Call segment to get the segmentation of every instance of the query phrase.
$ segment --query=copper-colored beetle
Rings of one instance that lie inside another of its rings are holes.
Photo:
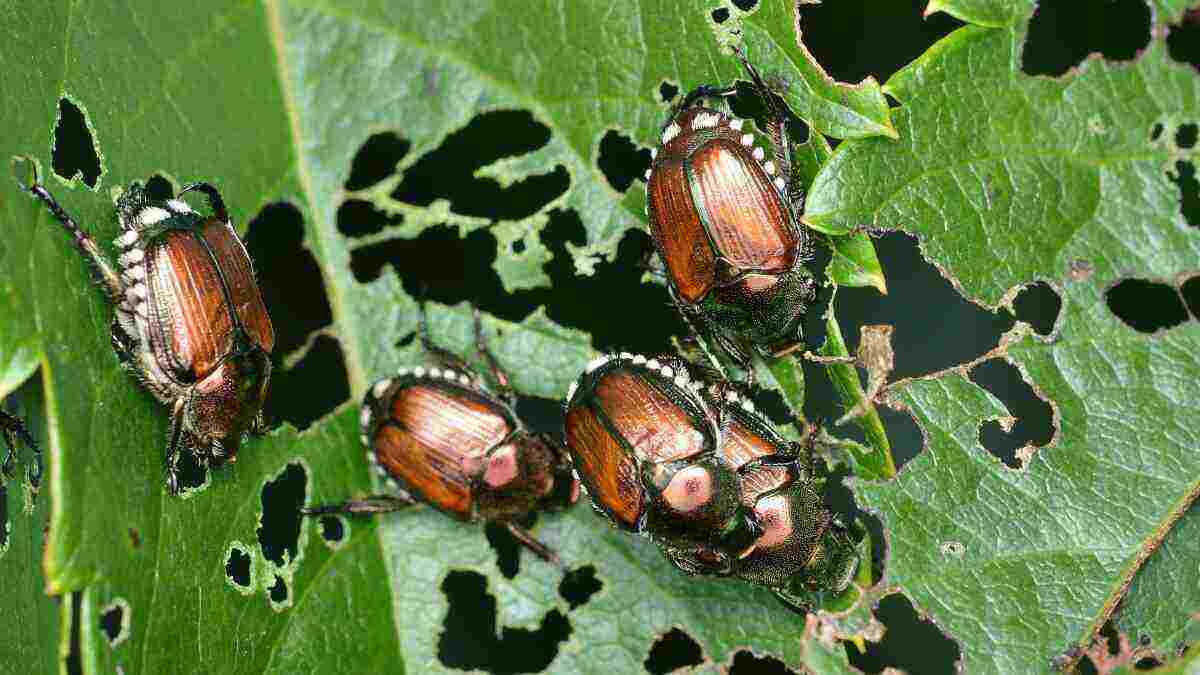
[[[479,318],[476,313],[477,347],[490,367],[498,392],[494,394],[461,359],[430,344],[426,328],[421,339],[439,366],[406,368],[373,384],[362,402],[360,422],[368,460],[387,484],[390,494],[337,504],[301,509],[307,515],[334,513],[381,513],[402,509],[422,501],[463,522],[496,521],[510,531],[521,543],[546,561],[559,563],[555,553],[514,521],[534,511],[563,509],[579,500],[579,482],[574,478],[565,448],[551,436],[526,430],[514,412],[516,395],[483,342]]]
[[[859,562],[849,532],[823,505],[809,470],[807,449],[785,441],[730,383],[711,379],[712,375],[676,358],[649,359],[628,354],[593,361],[568,395],[565,428],[568,449],[594,505],[621,529],[650,535],[669,559],[686,573],[729,576],[769,587],[790,604],[803,606],[806,591],[844,590]]]
[[[711,108],[695,106],[701,99],[733,95],[736,87],[699,86],[680,101],[661,132],[661,143],[652,153],[652,164],[647,173],[647,215],[652,236],[676,305],[695,330],[714,342],[740,365],[749,362],[749,347],[767,355],[780,355],[798,347],[802,341],[801,321],[816,295],[814,278],[805,264],[812,256],[810,238],[798,219],[803,209],[803,192],[792,172],[785,116],[778,108],[773,94],[739,50],[738,55],[767,104],[770,114],[771,158],[757,145],[747,122]]]
[[[578,473],[594,504],[623,530],[648,533],[666,543],[709,543],[715,535],[723,536],[753,527],[741,502],[736,474],[719,454],[720,429],[685,366],[678,359],[654,359],[624,354],[614,358],[602,357],[591,363],[568,394],[564,425],[566,440]]]
[[[178,198],[156,203],[139,183],[132,183],[116,202],[122,234],[114,241],[120,252],[116,272],[93,240],[62,208],[36,177],[27,190],[41,201],[70,234],[82,255],[94,266],[116,312],[112,325],[112,343],[118,357],[172,414],[166,453],[166,483],[172,495],[178,491],[177,470],[180,448],[191,450],[201,464],[214,465],[234,460],[244,433],[263,431],[262,409],[271,373],[270,355],[274,342],[273,327],[258,288],[250,259],[234,228],[218,190],[207,183],[191,183],[180,194],[196,190],[207,196],[214,214],[204,217]]]
[[[805,591],[841,591],[847,586],[859,562],[848,528],[826,508],[814,486],[810,448],[787,440],[778,434],[767,419],[755,410],[749,398],[723,383],[713,383],[704,389],[705,398],[722,417],[723,441],[720,454],[740,475],[743,504],[750,508],[761,532],[752,544],[732,558],[723,557],[720,549],[697,550],[688,563],[695,564],[697,573],[730,574],[744,580],[769,587],[793,605],[803,606]],[[682,566],[687,556],[680,551],[675,561]]]

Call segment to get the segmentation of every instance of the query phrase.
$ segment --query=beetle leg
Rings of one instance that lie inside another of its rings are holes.
[[[231,223],[225,204],[219,192],[215,187],[208,183],[202,182],[196,182],[186,186],[180,191],[178,197],[189,191],[197,191],[203,193],[207,198],[213,211],[213,215],[219,220],[226,223]]]
[[[94,239],[83,230],[37,179],[35,174],[33,184],[24,188],[42,202],[73,238],[76,247],[94,266],[98,273],[111,301],[116,305],[122,298],[122,285],[119,278],[101,252]]]
[[[508,375],[500,366],[488,347],[483,329],[482,318],[479,309],[473,307],[475,341],[476,347],[487,363],[497,387],[497,395],[511,406],[515,405],[517,396],[511,385]]]
[[[354,514],[370,514],[394,512],[415,505],[416,501],[409,497],[404,497],[396,495],[377,495],[358,500],[352,500],[336,504],[322,505],[300,508],[300,514],[307,516],[313,516],[337,513]]]
[[[564,567],[556,552],[538,540],[529,532],[520,526],[510,521],[504,521],[502,524],[518,541],[536,555],[545,561],[561,568]]]
[[[753,81],[755,87],[767,108],[769,119],[769,133],[772,139],[773,157],[779,176],[784,182],[787,198],[797,218],[804,212],[804,191],[792,169],[791,146],[786,130],[788,119],[775,94],[776,88],[768,85],[757,69],[750,63],[741,49],[735,46],[734,51]]]
[[[5,476],[12,476],[14,469],[15,454],[18,441],[23,442],[31,451],[34,460],[28,471],[30,483],[35,490],[39,487],[42,473],[42,457],[40,448],[26,426],[22,419],[13,415],[0,411],[0,431],[8,448],[8,452],[1,469]]]
[[[256,436],[261,436],[267,433],[268,429],[263,412],[261,410],[255,417],[250,428],[250,433]]]
[[[166,479],[168,490],[171,495],[178,495],[178,480],[179,446],[182,434],[185,396],[181,396],[176,399],[173,408],[166,458]]]

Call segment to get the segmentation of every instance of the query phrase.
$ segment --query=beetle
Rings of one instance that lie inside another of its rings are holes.
[[[142,184],[134,182],[117,198],[116,209],[122,233],[114,241],[120,252],[115,271],[91,236],[84,231],[38,180],[36,172],[26,190],[40,201],[72,237],[76,248],[94,267],[115,310],[111,328],[112,346],[122,364],[171,412],[166,451],[166,484],[170,494],[178,493],[178,465],[181,448],[191,451],[202,465],[211,466],[235,460],[244,434],[264,432],[262,410],[270,379],[274,331],[255,278],[252,262],[233,226],[219,191],[209,183],[188,184],[176,197],[162,202],[151,199]],[[178,198],[194,190],[206,196],[213,214],[204,217]]]
[[[421,342],[437,365],[430,367],[401,368],[395,375],[375,381],[366,394],[360,410],[361,442],[368,448],[367,460],[386,483],[389,493],[338,504],[301,508],[303,515],[338,513],[365,514],[396,511],[423,502],[462,522],[494,521],[506,528],[517,540],[545,561],[560,565],[557,554],[514,521],[532,512],[567,508],[579,499],[580,489],[564,446],[550,435],[528,431],[515,413],[516,393],[485,343],[480,316],[475,310],[475,343],[495,382],[495,392],[463,360],[431,343],[427,318],[422,319]]]
[[[18,440],[24,443],[33,454],[34,462],[28,469],[28,475],[31,486],[36,490],[40,484],[42,469],[42,459],[40,449],[21,418],[0,410],[0,438],[3,438],[8,449],[4,462],[0,467],[0,472],[7,478],[11,478],[14,473],[15,456],[18,445]]]
[[[646,213],[655,249],[663,267],[672,300],[694,331],[712,341],[740,367],[749,364],[751,349],[765,356],[782,356],[803,344],[802,321],[810,304],[816,300],[816,282],[806,263],[813,257],[813,240],[800,222],[804,193],[792,168],[790,146],[786,134],[786,117],[758,72],[738,49],[736,53],[768,107],[771,159],[757,146],[743,119],[698,104],[708,98],[728,97],[736,92],[736,86],[701,85],[688,94],[674,107],[661,131],[659,146],[651,151],[652,163],[646,174]]]
[[[675,357],[649,358],[623,353],[594,360],[568,392],[564,425],[568,449],[593,505],[621,530],[649,535],[668,559],[685,573],[733,577],[770,588],[792,606],[805,607],[807,592],[844,590],[859,562],[848,529],[824,507],[809,466],[810,449],[783,439],[736,386],[713,373]]]
[[[749,511],[742,506],[736,474],[718,453],[721,434],[716,420],[683,362],[673,358],[654,359],[624,353],[615,357],[602,356],[590,363],[567,395],[563,430],[575,467],[595,506],[622,530],[648,534],[665,543],[709,543],[717,532],[733,540],[749,538],[754,533]]]
[[[825,507],[815,486],[811,442],[817,434],[808,433],[809,443],[790,442],[782,437],[767,418],[757,411],[746,392],[727,382],[713,382],[701,392],[722,419],[723,439],[721,455],[740,476],[743,503],[752,509],[761,532],[751,545],[731,559],[721,560],[719,550],[707,550],[693,560],[699,564],[695,573],[727,573],[740,579],[769,587],[791,605],[805,607],[807,593],[825,591],[840,592],[847,587],[860,562],[849,528]],[[680,552],[677,564],[685,559]]]

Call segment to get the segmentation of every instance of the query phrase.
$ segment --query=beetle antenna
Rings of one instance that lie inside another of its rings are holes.
[[[195,182],[186,186],[180,191],[179,196],[190,191],[197,191],[203,193],[207,198],[216,218],[225,223],[231,223],[225,204],[217,188],[210,184],[205,182]]]

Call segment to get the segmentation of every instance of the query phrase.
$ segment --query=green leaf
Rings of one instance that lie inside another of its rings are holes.
[[[865,232],[844,233],[836,232],[824,232],[830,236],[824,239],[831,252],[831,259],[826,269],[826,276],[837,285],[854,287],[867,286],[875,287],[883,294],[887,293],[886,281],[872,241]],[[793,155],[793,170],[804,185],[810,185],[822,166],[829,158],[833,152],[826,138],[820,134],[810,133],[809,139],[797,146]]]
[[[1059,334],[1044,340],[1019,329],[1001,340],[1001,350],[1054,407],[1055,437],[1017,472],[1004,467],[978,443],[981,423],[1008,415],[1003,406],[956,370],[892,385],[891,402],[910,408],[927,436],[927,448],[891,482],[860,484],[859,501],[880,515],[893,543],[886,577],[962,646],[965,671],[1010,672],[1044,664],[1071,644],[1087,645],[1125,593],[1127,585],[1199,491],[1200,462],[1191,430],[1195,404],[1183,391],[1200,376],[1200,330],[1193,322],[1154,336],[1139,335],[1115,317],[1105,305],[1104,290],[1126,275],[1167,280],[1195,268],[1197,240],[1178,215],[1177,192],[1165,176],[1174,150],[1151,140],[1151,127],[1200,117],[1200,82],[1191,69],[1171,61],[1158,39],[1135,61],[1117,65],[1094,59],[1060,80],[1020,74],[1018,30],[969,27],[954,32],[890,80],[885,88],[904,104],[892,113],[903,144],[870,139],[844,143],[816,177],[807,218],[830,227],[900,228],[920,235],[923,252],[972,300],[994,308],[1031,279],[1050,279],[1064,300]],[[1193,584],[1169,623],[1156,624],[1165,636],[1197,598]],[[1190,573],[1169,562],[1165,574],[1185,585]],[[942,550],[961,544],[963,555],[948,557]]]

